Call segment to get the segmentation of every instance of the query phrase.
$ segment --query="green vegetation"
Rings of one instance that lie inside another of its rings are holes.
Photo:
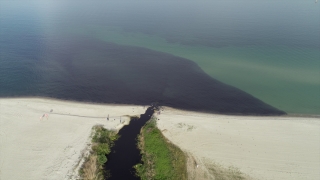
[[[152,179],[159,180],[183,180],[187,178],[186,155],[176,146],[168,141],[162,134],[160,130],[156,127],[156,121],[153,117],[151,120],[147,122],[145,126],[143,127],[139,136],[139,141],[138,145],[141,151],[142,157],[142,164],[134,165],[138,176],[140,176],[142,180],[148,180]]]
[[[107,154],[111,153],[110,148],[114,145],[114,141],[118,139],[120,137],[115,133],[117,132],[111,131],[106,129],[101,126],[94,126],[93,129],[92,145],[92,149],[89,156],[88,156],[80,169],[79,173],[81,178],[81,179],[88,180],[103,180],[105,175],[109,172],[104,172],[103,170],[103,166],[107,161]]]

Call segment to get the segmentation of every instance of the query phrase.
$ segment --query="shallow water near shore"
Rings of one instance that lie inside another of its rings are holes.
[[[206,73],[211,77],[222,82],[240,89],[276,108],[295,114],[319,114],[320,106],[318,93],[320,88],[320,47],[319,4],[311,1],[257,1],[241,0],[243,1],[189,2],[149,2],[141,1],[121,3],[117,2],[95,2],[81,1],[77,2],[33,1],[28,2],[0,1],[0,97],[27,96],[41,96],[77,100],[101,102],[147,104],[154,101],[168,102],[172,99],[162,99],[155,85],[153,94],[145,90],[147,83],[134,90],[155,97],[141,102],[133,101],[134,96],[139,99],[138,94],[123,96],[122,92],[129,87],[141,85],[139,81],[151,82],[153,77],[142,77],[137,74],[133,75],[129,64],[125,67],[107,60],[112,57],[105,53],[103,47],[107,44],[130,45],[123,47],[137,56],[128,63],[135,64],[137,59],[155,60],[147,54],[155,52],[145,50],[143,57],[136,46],[167,53],[193,61]],[[163,91],[169,95],[181,100],[173,103],[176,108],[185,108],[184,95],[177,97],[170,91]],[[195,90],[193,94],[210,94],[217,89],[207,89],[206,92]],[[172,65],[168,63],[160,67],[163,73]],[[144,70],[156,65],[153,63],[145,63]],[[232,103],[241,105],[244,101],[240,98]],[[185,68],[183,61],[175,71]],[[89,44],[81,45],[83,39],[90,40]],[[204,104],[192,110],[204,110]],[[162,61],[162,54],[158,53],[158,62]],[[187,77],[180,76],[178,81],[184,81]],[[156,84],[163,84],[168,81],[163,79]],[[183,88],[177,92],[183,94]],[[206,87],[201,82],[199,86]],[[200,100],[195,96],[191,98]]]

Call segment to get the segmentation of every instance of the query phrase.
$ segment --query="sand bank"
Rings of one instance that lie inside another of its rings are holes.
[[[110,129],[119,129],[124,125],[120,123],[120,115],[122,121],[128,121],[130,120],[122,115],[138,115],[143,114],[145,110],[142,106],[89,104],[38,98],[6,98],[0,100],[0,179],[3,180],[13,179],[17,180],[21,179],[25,180],[44,179],[48,180],[67,179],[72,179],[76,173],[81,155],[85,150],[87,146],[92,127],[97,124],[101,124]],[[48,119],[44,117],[40,120],[44,113],[48,114]],[[106,119],[109,113],[109,121]]]
[[[177,110],[169,108],[166,108],[159,116],[158,126],[168,139],[177,145],[183,150],[194,156],[196,162],[200,166],[194,171],[201,173],[196,175],[197,179],[210,179],[210,172],[209,168],[213,164],[226,168],[233,167],[248,175],[253,179],[272,180],[298,180],[302,179],[307,180],[311,180],[320,179],[320,122],[319,118],[294,117],[265,117],[243,116],[232,116],[208,114]]]

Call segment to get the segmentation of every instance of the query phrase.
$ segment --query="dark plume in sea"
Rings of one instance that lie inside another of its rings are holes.
[[[32,82],[33,85],[28,85],[28,90],[15,93],[10,92],[10,85],[6,85],[7,90],[2,89],[0,96],[40,96],[81,101],[127,104],[148,105],[153,102],[157,102],[161,105],[182,109],[224,114],[259,115],[283,115],[285,113],[238,89],[223,83],[209,76],[195,63],[187,59],[160,52],[138,47],[129,46],[125,46],[89,39],[64,41],[63,44],[55,45],[44,50],[45,58],[38,60],[30,75],[35,76],[37,80]]]

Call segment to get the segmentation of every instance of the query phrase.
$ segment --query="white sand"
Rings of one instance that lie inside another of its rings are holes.
[[[200,169],[206,169],[205,160],[217,163],[227,168],[232,166],[256,179],[292,180],[297,179],[311,180],[320,179],[320,120],[316,118],[292,117],[253,117],[229,116],[189,112],[167,108],[159,116],[158,125],[167,138],[195,157]],[[0,99],[0,180],[19,179],[27,180],[42,179],[74,179],[82,152],[86,149],[92,127],[97,124],[101,124],[110,129],[119,129],[123,125],[119,124],[120,116],[127,115],[138,115],[144,113],[145,109],[141,106],[97,105],[36,98],[20,98],[16,99]],[[40,122],[40,117],[45,113],[49,113],[49,118],[43,118]],[[110,121],[105,120],[109,113]],[[122,120],[128,121],[128,118],[122,117]],[[53,108],[53,113],[49,112]]]
[[[42,179],[49,180],[56,180],[69,179],[76,174],[78,163],[82,152],[86,149],[92,127],[97,124],[101,124],[110,129],[118,129],[121,127],[120,122],[120,116],[125,115],[140,115],[146,110],[141,106],[99,105],[35,98],[20,98],[18,99],[0,99],[0,180],[38,180]],[[40,117],[45,113],[49,114],[49,119],[43,118],[40,122]],[[122,120],[128,121],[129,118],[122,117]],[[110,121],[105,118],[110,114]],[[53,109],[52,113],[49,112]]]
[[[316,180],[320,179],[320,118],[291,117],[256,117],[234,116],[219,115],[182,111],[169,108],[165,108],[164,112],[159,115],[158,127],[162,130],[165,136],[183,150],[192,154],[198,160],[199,168],[206,168],[203,160],[208,160],[227,168],[231,166],[237,168],[242,172],[250,176],[254,179],[271,180]]]

